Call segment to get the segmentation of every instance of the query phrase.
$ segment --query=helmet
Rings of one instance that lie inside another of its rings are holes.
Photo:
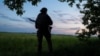
[[[45,7],[41,9],[40,12],[45,13],[47,12],[47,7],[46,9]]]

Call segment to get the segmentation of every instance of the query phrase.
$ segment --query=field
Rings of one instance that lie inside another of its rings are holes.
[[[77,37],[73,36],[65,35],[52,35],[53,51],[53,55],[56,56],[100,56],[100,41],[96,38],[92,38],[87,41],[79,41]],[[37,41],[36,34],[19,33],[18,33],[0,33],[0,56],[36,56],[37,54]],[[44,37],[43,42],[43,47],[42,56],[46,56],[50,55],[48,53],[48,48],[47,43]]]

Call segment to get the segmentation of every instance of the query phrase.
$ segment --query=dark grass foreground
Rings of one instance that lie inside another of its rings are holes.
[[[96,38],[92,38],[87,41],[80,41],[74,36],[58,35],[52,35],[53,49],[54,53],[53,51],[53,56],[100,56],[100,41]],[[18,33],[0,33],[0,56],[37,56],[37,39],[35,34],[26,34],[20,33],[22,34]],[[43,39],[43,51],[42,56],[47,56],[49,55],[48,50],[47,44],[45,39]]]

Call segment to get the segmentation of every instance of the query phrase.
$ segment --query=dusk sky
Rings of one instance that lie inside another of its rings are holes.
[[[28,2],[24,4],[24,8],[25,12],[22,16],[18,16],[15,11],[11,11],[11,10],[7,8],[8,7],[3,4],[3,0],[0,0],[0,32],[24,32],[29,33],[36,32],[36,30],[33,22],[31,22],[26,18],[31,18],[35,20],[37,16],[40,12],[40,10],[43,6],[44,7],[48,8],[48,13],[49,15],[52,19],[54,23],[52,27],[53,27],[52,32],[52,34],[73,34],[71,35],[75,34],[75,32],[79,29],[84,28],[84,27],[81,22],[83,21],[81,19],[82,17],[84,15],[80,14],[79,9],[76,8],[76,6],[72,7],[68,6],[68,5],[65,1],[65,3],[60,2],[57,0],[41,0],[43,1],[37,4],[39,5],[35,6],[32,6],[31,3]]]

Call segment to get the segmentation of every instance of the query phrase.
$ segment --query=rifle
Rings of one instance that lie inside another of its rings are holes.
[[[30,18],[28,18],[31,22],[35,22],[36,21]]]

